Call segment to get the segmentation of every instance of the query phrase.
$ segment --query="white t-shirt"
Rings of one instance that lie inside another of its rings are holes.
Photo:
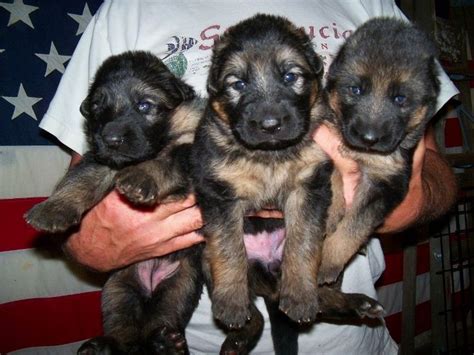
[[[235,0],[176,0],[172,1],[158,0],[106,0],[97,12],[82,36],[40,127],[57,137],[62,143],[81,154],[87,150],[83,129],[83,118],[79,111],[79,106],[87,94],[88,87],[98,67],[108,56],[130,50],[149,50],[162,59],[175,74],[181,77],[201,94],[205,95],[206,78],[214,42],[225,29],[239,21],[258,13],[267,13],[284,16],[305,29],[312,39],[316,52],[323,57],[326,69],[339,47],[358,25],[375,16],[387,16],[405,18],[392,0],[294,0],[290,1],[248,0],[241,1]],[[301,336],[299,342],[300,353],[315,354],[397,354],[397,347],[384,326],[374,327],[363,325],[339,325],[320,323]],[[368,246],[366,256],[358,255],[345,270],[342,291],[363,293],[375,298],[376,293],[373,285],[386,266],[378,239],[373,239]],[[191,353],[198,354],[218,353],[225,336],[213,323],[208,295],[204,293],[187,329],[186,333]],[[266,320],[264,333],[253,354],[273,354],[268,316],[261,298],[257,303]],[[438,103],[439,108],[458,91],[443,72],[441,76],[442,88]]]

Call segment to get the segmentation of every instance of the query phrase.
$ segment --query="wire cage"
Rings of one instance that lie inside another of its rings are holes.
[[[474,190],[463,192],[462,196],[449,214],[430,225],[430,243],[431,259],[430,272],[432,315],[432,354],[474,354],[474,332],[473,327],[474,293],[472,284],[474,273]]]

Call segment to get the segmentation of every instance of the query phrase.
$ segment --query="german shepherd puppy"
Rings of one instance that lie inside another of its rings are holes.
[[[339,209],[340,222],[329,227],[330,231],[324,243],[322,259],[319,275],[320,282],[330,283],[335,281],[347,263],[388,215],[404,198],[408,190],[414,149],[424,133],[427,123],[435,112],[439,86],[435,46],[425,33],[412,24],[391,18],[376,18],[365,23],[353,33],[339,51],[328,71],[325,103],[330,112],[317,114],[329,118],[329,122],[340,132],[343,142],[342,153],[358,162],[361,170],[361,177],[351,208],[347,211]],[[335,177],[334,191],[341,190],[340,178]]]
[[[205,222],[203,232],[207,239],[203,260],[205,276],[211,298],[214,317],[231,331],[220,352],[225,353],[246,353],[255,345],[263,326],[262,316],[251,301],[255,295],[264,296],[271,316],[273,336],[277,353],[297,353],[297,322],[313,322],[319,313],[344,313],[343,307],[359,315],[370,315],[382,309],[376,302],[363,295],[350,296],[328,288],[318,290],[317,277],[328,209],[332,197],[330,183],[333,165],[326,155],[312,140],[311,133],[322,119],[310,113],[312,108],[320,98],[323,63],[313,50],[309,37],[286,19],[267,15],[257,15],[228,29],[214,48],[208,83],[209,101],[204,115],[197,129],[192,158],[195,189]],[[249,213],[259,210],[266,206],[272,206],[284,211],[286,232],[282,234],[278,220],[268,220],[262,225],[255,220],[243,218]],[[258,232],[263,230],[272,233],[259,239]]]
[[[195,96],[193,89],[172,74],[160,60],[150,53],[137,51],[113,56],[106,60],[97,71],[87,97],[81,105],[81,111],[86,119],[85,128],[90,148],[79,164],[71,169],[59,183],[51,197],[31,209],[25,216],[28,223],[39,230],[53,233],[63,232],[80,223],[83,214],[93,207],[109,192],[115,188],[136,206],[151,206],[164,199],[180,198],[190,191],[190,184],[187,161],[197,124],[204,107]],[[187,347],[183,332],[198,302],[202,289],[200,247],[193,247],[176,253],[135,264],[113,273],[105,285],[102,294],[102,307],[105,337],[93,339],[82,346],[78,353],[187,353]]]

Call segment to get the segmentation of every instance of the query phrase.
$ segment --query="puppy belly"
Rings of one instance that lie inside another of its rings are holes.
[[[169,260],[165,259],[152,259],[141,262],[137,264],[137,272],[140,283],[148,297],[151,296],[153,292],[156,288],[162,281],[171,277],[176,273],[180,265],[179,261],[170,262]]]
[[[256,261],[260,263],[270,272],[274,272],[278,270],[281,263],[285,241],[285,231],[282,227],[271,232],[261,232],[254,234],[244,234],[244,242],[246,249],[248,261]]]

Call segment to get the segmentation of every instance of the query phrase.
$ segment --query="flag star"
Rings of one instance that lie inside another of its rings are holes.
[[[31,97],[27,96],[22,84],[20,85],[17,97],[11,97],[1,96],[8,102],[15,106],[15,110],[11,119],[13,120],[23,113],[25,113],[31,117],[35,120],[38,120],[33,110],[32,106],[38,102],[42,100],[42,98]]]
[[[39,7],[24,4],[22,0],[14,0],[14,3],[0,3],[0,7],[2,7],[10,12],[10,16],[9,21],[7,26],[12,25],[19,21],[23,22],[32,28],[34,27],[29,16],[30,13],[38,9]]]
[[[35,53],[35,55],[48,64],[46,70],[45,77],[55,70],[59,71],[60,73],[64,73],[65,69],[64,63],[68,61],[72,57],[70,56],[59,55],[55,46],[52,41],[49,54],[45,54]]]
[[[92,18],[92,16],[86,1],[83,11],[82,15],[68,13],[68,15],[74,19],[79,25],[77,30],[76,35],[78,35],[82,34],[85,30],[88,24]]]

